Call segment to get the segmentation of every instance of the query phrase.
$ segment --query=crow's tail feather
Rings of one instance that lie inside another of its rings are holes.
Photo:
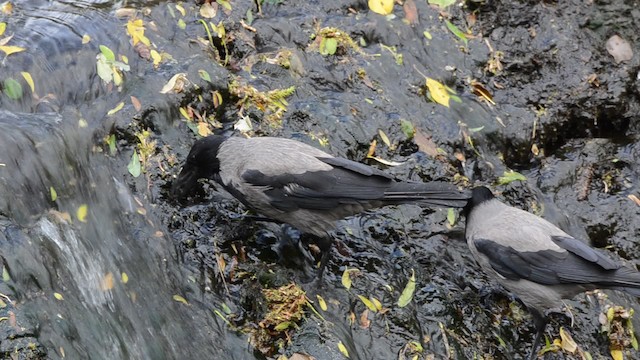
[[[468,190],[459,191],[455,185],[443,182],[430,182],[426,183],[412,182],[395,182],[384,194],[383,200],[391,204],[406,203],[412,202],[429,204],[434,206],[463,208],[466,204],[472,195]]]

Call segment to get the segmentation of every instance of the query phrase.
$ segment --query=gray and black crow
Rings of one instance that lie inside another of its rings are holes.
[[[476,260],[487,273],[496,278],[508,290],[520,298],[532,313],[537,332],[529,359],[534,359],[543,333],[548,321],[546,311],[561,304],[561,299],[569,299],[582,292],[599,288],[606,289],[622,290],[636,297],[640,296],[640,274],[637,270],[625,267],[612,259],[602,251],[592,248],[581,241],[569,235],[551,223],[533,214],[507,205],[497,200],[487,187],[478,187],[473,189],[471,199],[463,211],[466,215],[466,223],[465,236],[472,254]]]
[[[246,138],[212,135],[195,142],[174,185],[174,192],[179,198],[191,192],[201,178],[213,179],[246,206],[267,217],[293,226],[318,238],[318,245],[322,253],[318,277],[320,277],[328,259],[332,241],[327,232],[334,229],[336,221],[367,210],[387,205],[413,202],[445,207],[465,207],[471,194],[457,189],[454,185],[442,182],[427,183],[398,181],[391,176],[379,170],[363,164],[333,156],[314,147],[291,139],[267,137]]]

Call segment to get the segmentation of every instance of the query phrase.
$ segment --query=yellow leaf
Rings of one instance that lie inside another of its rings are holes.
[[[562,327],[560,329],[560,336],[562,340],[562,344],[561,345],[562,349],[568,352],[574,354],[577,349],[577,345],[573,339],[570,333],[567,331]]]
[[[437,81],[427,77],[426,81],[426,85],[428,89],[433,100],[438,103],[447,107],[449,107],[449,103],[450,95],[445,86],[441,83]]]
[[[320,308],[324,311],[327,311],[327,305],[325,301],[320,295],[316,295],[317,297]]]
[[[374,12],[383,15],[389,15],[393,11],[394,1],[395,0],[369,0],[368,3],[369,8]]]
[[[610,352],[611,355],[613,360],[624,360],[623,353],[621,350],[613,349]]]
[[[154,67],[158,67],[158,66],[162,60],[162,56],[155,50],[151,50],[150,53],[151,59],[152,57]]]
[[[186,16],[186,11],[182,5],[178,4],[176,4],[175,7],[181,14],[183,17]]]
[[[123,284],[127,284],[129,279],[128,280],[128,275],[124,272],[122,272],[121,275],[121,280]]]
[[[13,9],[13,4],[9,1],[3,2],[5,3],[0,4],[0,10],[3,14],[8,15],[10,15]]]
[[[378,131],[379,135],[384,143],[392,150],[393,150],[393,148],[390,141],[388,137],[383,131],[379,129]]]
[[[52,201],[56,201],[57,197],[57,193],[55,189],[51,186],[50,189],[50,193],[51,199]]]
[[[88,124],[86,120],[81,118],[78,121],[78,125],[80,128],[84,128],[88,127]]]
[[[121,110],[124,106],[124,102],[120,102],[116,107],[108,111],[107,115],[109,116],[114,114]]]
[[[205,122],[198,122],[198,126],[197,124],[198,130],[198,134],[201,136],[205,137],[212,134],[211,129],[210,131],[209,125]]]
[[[21,72],[21,74],[30,87],[33,94],[34,91],[35,93],[35,85],[31,75],[27,72]]]
[[[64,300],[63,295],[59,293],[55,292],[54,291],[54,296],[57,300],[61,301]]]
[[[125,55],[119,55],[123,63],[128,64],[128,57]]]
[[[127,24],[127,32],[132,38],[133,45],[136,45],[139,41],[148,46],[151,46],[150,40],[144,36],[144,30],[145,32],[144,24],[142,19],[136,19],[134,20],[129,20]]]
[[[358,295],[359,299],[364,303],[367,308],[373,312],[377,312],[377,309],[373,302],[370,300],[361,295]]]
[[[191,117],[188,112],[186,108],[182,107],[179,110],[180,114],[187,120],[191,120]]]
[[[348,290],[349,290],[352,284],[350,276],[350,269],[346,268],[343,273],[342,276],[342,285]]]
[[[84,35],[83,35],[82,39],[82,43],[83,45],[89,43],[91,41],[91,37],[87,34],[86,34]]]
[[[114,278],[113,273],[109,272],[103,278],[101,282],[101,287],[102,291],[105,291],[112,290],[114,286]]]
[[[86,218],[88,213],[88,205],[86,204],[82,204],[77,210],[76,215],[77,219],[82,222],[86,222]]]
[[[8,56],[14,53],[21,52],[25,50],[26,49],[18,46],[10,46],[6,45],[4,46],[0,46],[0,50],[4,52],[5,52],[6,56]]]
[[[341,353],[347,358],[350,358],[349,353],[347,349],[344,344],[340,341],[338,344],[338,348]]]
[[[382,310],[382,305],[380,301],[376,298],[375,297],[371,297],[371,299],[375,307],[378,311]]]
[[[183,297],[179,295],[174,295],[173,298],[174,301],[180,302],[186,305],[188,305],[188,304],[187,300]]]
[[[5,32],[7,24],[4,22],[0,22],[0,37]]]

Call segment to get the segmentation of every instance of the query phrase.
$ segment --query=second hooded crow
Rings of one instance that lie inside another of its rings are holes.
[[[174,192],[179,198],[191,192],[201,178],[213,179],[246,206],[267,217],[294,226],[303,232],[316,236],[322,254],[319,272],[320,277],[327,261],[332,242],[328,232],[334,229],[336,221],[363,211],[387,205],[413,202],[445,207],[464,207],[469,199],[469,194],[458,190],[454,185],[440,182],[426,183],[399,181],[379,170],[360,163],[333,156],[314,147],[294,140],[268,137],[245,138],[213,135],[196,140],[174,185]]]
[[[543,333],[548,321],[545,311],[560,305],[562,299],[569,299],[582,292],[599,288],[606,289],[622,290],[636,297],[640,296],[640,273],[634,269],[625,267],[608,256],[605,252],[595,249],[576,239],[549,222],[528,212],[508,206],[496,199],[487,187],[478,187],[472,190],[472,198],[467,207],[462,211],[466,213],[466,225],[465,236],[473,256],[486,272],[496,278],[508,290],[520,298],[532,313],[537,330],[533,348],[529,358],[534,359]]]

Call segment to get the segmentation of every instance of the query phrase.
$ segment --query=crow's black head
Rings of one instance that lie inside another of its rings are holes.
[[[466,205],[463,210],[463,215],[468,216],[471,210],[475,207],[481,204],[494,198],[494,196],[490,189],[484,186],[475,187],[472,191],[471,197]]]
[[[203,178],[210,179],[214,178],[220,170],[220,161],[217,156],[220,147],[226,138],[218,135],[213,135],[197,140],[192,147],[183,167],[182,170],[173,185],[172,192],[178,199],[183,199],[188,195],[193,193],[199,187],[198,180]]]

